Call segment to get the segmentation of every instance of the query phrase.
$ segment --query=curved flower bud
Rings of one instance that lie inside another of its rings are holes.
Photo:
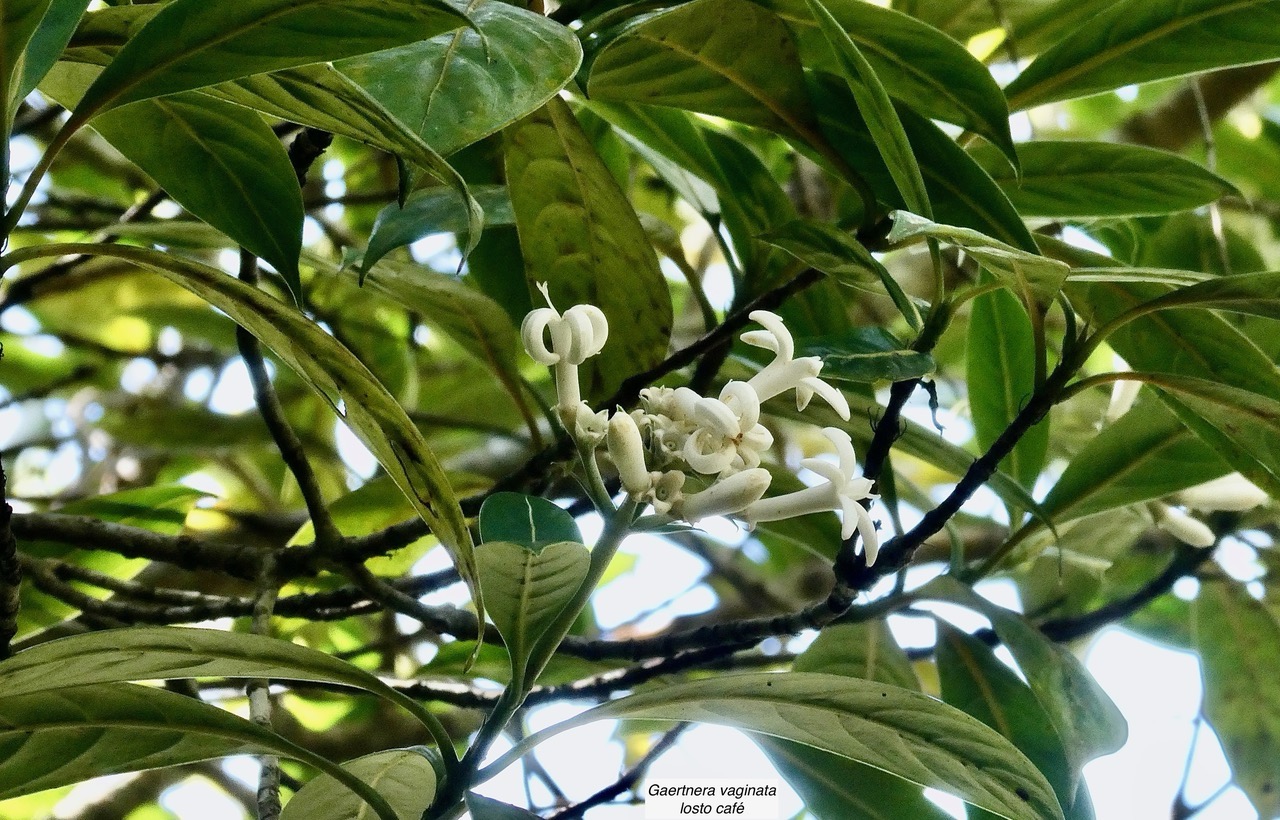
[[[754,468],[739,472],[718,481],[706,489],[683,498],[676,508],[680,516],[691,524],[708,517],[737,513],[761,498],[771,482],[771,475],[764,468]]]
[[[819,459],[805,459],[801,464],[825,479],[824,483],[795,492],[761,500],[746,508],[742,514],[752,526],[759,522],[775,521],[812,513],[839,509],[843,512],[842,538],[848,539],[857,531],[866,552],[868,565],[874,564],[878,554],[879,542],[875,526],[866,509],[859,501],[879,498],[870,492],[874,482],[855,474],[858,470],[856,455],[849,435],[841,430],[829,427],[822,431],[834,446],[838,457],[838,465]]]
[[[790,389],[796,389],[797,409],[804,410],[815,393],[831,406],[844,421],[850,418],[849,406],[842,393],[817,377],[824,365],[817,356],[794,358],[794,339],[780,317],[770,311],[758,310],[749,314],[750,318],[765,327],[765,331],[750,331],[739,337],[746,343],[774,352],[776,357],[748,382],[758,395],[759,402],[763,402]]]
[[[1235,472],[1189,488],[1175,494],[1173,498],[1177,503],[1190,508],[1208,511],[1220,510],[1240,512],[1248,510],[1267,502],[1269,495],[1239,473]]]
[[[577,369],[585,360],[601,351],[608,337],[608,323],[603,311],[592,305],[574,305],[562,315],[554,309],[546,282],[538,285],[549,306],[531,311],[522,322],[521,335],[525,349],[534,360],[543,365],[554,366],[558,401],[557,407],[566,426],[573,430],[574,418],[582,401]],[[545,342],[549,334],[550,346]]]
[[[1192,546],[1205,548],[1213,546],[1216,541],[1216,536],[1212,530],[1202,522],[1177,509],[1164,504],[1156,503],[1152,508],[1155,521],[1158,527],[1168,532],[1178,539]]]
[[[609,420],[607,436],[608,451],[618,470],[622,485],[629,494],[638,496],[648,491],[653,484],[645,462],[644,446],[639,429],[631,416],[619,408]]]

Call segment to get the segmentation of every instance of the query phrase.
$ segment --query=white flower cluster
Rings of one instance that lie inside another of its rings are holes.
[[[847,421],[851,413],[845,397],[818,377],[824,363],[816,356],[796,358],[793,338],[778,315],[760,309],[749,316],[764,328],[742,334],[743,342],[772,352],[775,358],[749,381],[728,381],[717,398],[703,397],[688,388],[651,387],[641,391],[640,410],[593,413],[581,397],[576,368],[603,348],[609,329],[603,313],[592,305],[575,305],[561,314],[552,306],[546,285],[539,286],[549,306],[534,310],[523,320],[523,345],[535,361],[555,368],[558,414],[571,434],[590,453],[603,442],[627,493],[661,513],[692,523],[718,515],[737,515],[752,525],[818,512],[842,510],[844,539],[858,532],[870,564],[875,562],[879,541],[874,524],[861,501],[878,498],[871,493],[872,482],[860,476],[850,435],[832,426],[822,430],[837,452],[838,464],[815,458],[801,462],[824,480],[820,484],[795,492],[764,499],[772,476],[760,466],[762,453],[774,444],[772,434],[760,423],[761,403],[794,389],[798,409],[803,411],[816,394]],[[686,493],[684,487],[690,473],[710,478],[705,489]]]

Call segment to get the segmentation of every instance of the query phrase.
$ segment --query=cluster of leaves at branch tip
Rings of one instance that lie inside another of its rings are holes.
[[[640,391],[641,407],[629,413],[619,408],[594,412],[581,397],[577,367],[603,349],[608,337],[608,322],[597,306],[582,304],[557,312],[545,283],[539,287],[549,306],[531,311],[521,324],[524,347],[536,362],[554,368],[557,392],[556,412],[587,459],[603,445],[628,495],[669,521],[678,519],[693,524],[708,517],[734,515],[751,525],[840,509],[843,513],[842,538],[849,539],[857,532],[870,565],[876,561],[879,543],[876,527],[863,503],[876,500],[872,481],[861,476],[849,433],[831,426],[822,430],[836,451],[837,464],[822,458],[805,459],[801,464],[821,477],[821,483],[795,492],[765,498],[772,476],[761,465],[761,456],[773,443],[772,433],[760,422],[761,404],[794,389],[797,410],[804,411],[816,394],[847,422],[851,413],[843,393],[818,377],[824,364],[818,356],[796,357],[792,334],[778,315],[761,309],[749,315],[764,328],[743,333],[743,342],[772,352],[775,358],[747,381],[727,381],[717,397],[701,396],[690,388],[648,387]],[[704,488],[685,490],[691,477]]]

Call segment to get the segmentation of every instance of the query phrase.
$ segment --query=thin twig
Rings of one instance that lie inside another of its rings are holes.
[[[682,723],[665,733],[637,763],[614,783],[595,793],[575,806],[566,809],[552,816],[549,820],[580,820],[587,810],[608,803],[628,791],[633,791],[655,761],[670,749],[690,724]]]

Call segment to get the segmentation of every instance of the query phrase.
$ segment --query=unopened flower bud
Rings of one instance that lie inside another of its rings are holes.
[[[1216,510],[1241,512],[1251,509],[1266,502],[1269,498],[1266,493],[1242,475],[1237,472],[1191,487],[1174,495],[1174,499],[1180,504],[1194,509],[1211,511]]]
[[[1213,546],[1216,540],[1214,532],[1202,522],[1173,507],[1158,503],[1154,505],[1153,513],[1157,526],[1189,545],[1203,548]]]
[[[707,489],[684,498],[679,510],[680,516],[690,523],[709,517],[739,512],[762,497],[771,482],[771,475],[764,468],[753,468],[738,472],[716,482]]]
[[[618,471],[624,489],[631,495],[638,496],[648,491],[652,485],[649,472],[646,466],[644,446],[640,432],[633,418],[620,408],[609,419],[607,438],[607,445],[609,453]]]

